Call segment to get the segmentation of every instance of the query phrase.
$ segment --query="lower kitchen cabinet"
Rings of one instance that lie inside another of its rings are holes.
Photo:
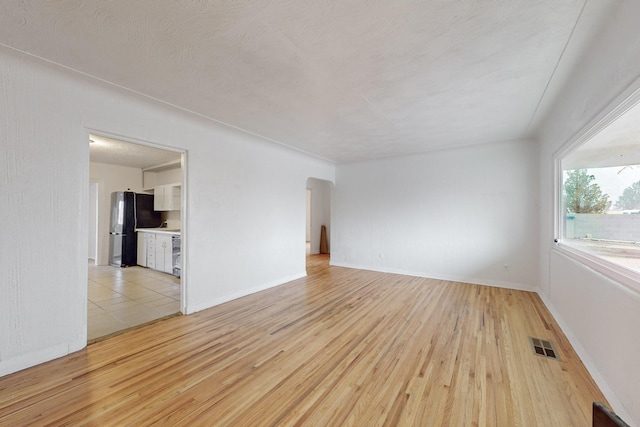
[[[137,264],[141,266],[173,274],[172,243],[172,235],[170,234],[138,231]]]
[[[156,265],[155,269],[168,273],[173,273],[172,256],[172,235],[158,233],[155,240],[156,258]]]
[[[139,266],[148,267],[148,241],[151,237],[155,239],[155,235],[151,233],[147,233],[138,231],[137,234],[137,263]]]
[[[146,263],[148,268],[156,269],[156,233],[144,233],[148,236],[146,240],[146,249],[147,247],[146,253],[147,259]]]

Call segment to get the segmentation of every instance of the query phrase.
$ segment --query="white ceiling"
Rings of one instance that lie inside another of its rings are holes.
[[[3,0],[0,4],[0,43],[116,84],[306,152],[340,163],[421,152],[447,147],[531,137],[560,88],[607,17],[614,0],[499,0],[488,1],[318,0],[159,1],[155,0],[63,0],[52,2],[29,0]]]
[[[125,142],[96,135],[90,135],[90,160],[93,162],[113,164],[143,169],[148,167],[161,165],[170,162],[182,159],[180,153],[152,147],[144,145]]]
[[[562,167],[567,170],[582,168],[607,167],[631,165],[640,165],[640,123],[640,104],[636,104],[602,130],[589,139],[579,148],[563,158]]]

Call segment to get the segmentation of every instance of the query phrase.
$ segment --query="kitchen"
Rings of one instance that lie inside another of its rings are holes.
[[[181,239],[182,235],[183,153],[99,136],[91,134],[90,140],[90,204],[96,208],[90,211],[89,228],[88,339],[92,341],[168,316],[181,313],[182,273]]]

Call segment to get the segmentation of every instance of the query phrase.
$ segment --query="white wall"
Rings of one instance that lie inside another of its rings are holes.
[[[165,228],[172,229],[177,229],[182,230],[181,211],[177,210],[167,211],[162,212],[162,217],[163,221],[166,221],[167,227]]]
[[[581,357],[586,365],[597,368],[592,374],[600,383],[604,393],[615,394],[615,401],[629,402],[623,409],[617,409],[621,413],[626,412],[623,417],[628,423],[631,415],[638,409],[638,384],[640,380],[638,365],[640,353],[640,341],[635,331],[640,323],[640,295],[627,289],[615,281],[596,273],[584,265],[556,251],[552,251],[550,255],[551,276],[549,281],[553,291],[549,299],[563,326],[576,343],[573,347],[578,347],[582,352]],[[606,332],[602,326],[602,323],[606,323]],[[616,353],[620,349],[624,349],[623,353]]]
[[[606,27],[596,40],[573,74],[572,79],[559,98],[547,119],[539,138],[541,144],[540,277],[541,292],[576,349],[616,411],[628,422],[640,424],[640,352],[638,348],[639,336],[637,332],[640,309],[640,299],[631,295],[619,284],[585,267],[578,266],[559,255],[553,245],[554,231],[553,193],[554,189],[554,153],[605,114],[616,104],[613,100],[622,98],[640,85],[636,81],[640,76],[640,27],[637,22],[640,11],[640,2],[622,1]],[[601,346],[606,343],[606,352]]]
[[[534,289],[537,285],[537,212],[537,145],[529,141],[517,141],[452,150],[433,152],[416,156],[337,166],[334,213],[332,264],[451,280],[527,289]]]
[[[97,256],[97,243],[98,221],[98,182],[91,182],[89,192],[89,203],[88,226],[88,258],[95,263]]]
[[[307,181],[307,189],[311,190],[310,211],[310,228],[309,232],[310,238],[310,254],[316,254],[320,253],[320,244],[321,228],[324,224],[326,228],[328,250],[330,251],[331,239],[331,204],[333,188],[333,184],[329,181],[310,178]]]
[[[124,191],[142,192],[142,170],[138,168],[93,162],[90,162],[90,180],[98,183],[98,255],[96,261],[96,265],[108,265],[109,257],[109,240],[111,205],[111,192]]]
[[[305,188],[308,175],[334,181],[333,165],[154,101],[83,76],[2,47],[0,51],[0,147],[0,204],[4,210],[0,228],[3,237],[0,247],[0,376],[79,349],[86,345],[86,326],[89,160],[88,134],[94,132],[134,142],[148,142],[187,150],[188,211],[183,230],[185,300],[187,312],[191,312],[305,275]]]

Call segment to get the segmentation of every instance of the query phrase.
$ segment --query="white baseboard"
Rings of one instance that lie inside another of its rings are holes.
[[[236,299],[262,291],[271,288],[287,283],[291,281],[306,277],[306,272],[285,277],[269,282],[260,285],[252,288],[220,297],[205,303],[191,305],[187,304],[186,310],[186,314],[192,314],[224,303]]]
[[[538,294],[545,305],[550,312],[578,355],[585,367],[604,395],[611,406],[614,412],[632,427],[638,427],[624,408],[621,402],[608,384],[597,368],[595,364],[584,347],[556,310],[551,302],[544,293],[538,292]]]
[[[533,292],[537,292],[539,289],[533,286],[524,284],[489,280],[463,276],[453,276],[438,274],[434,274],[389,268],[383,268],[336,262],[331,262],[331,265],[341,267],[380,272],[384,273],[399,274],[409,276],[426,278],[456,282],[503,288],[518,290]]]
[[[0,361],[0,377],[43,363],[62,357],[79,350],[83,349],[87,344],[86,337],[82,340],[76,340],[69,343],[61,344],[26,354],[23,354],[10,359]]]

